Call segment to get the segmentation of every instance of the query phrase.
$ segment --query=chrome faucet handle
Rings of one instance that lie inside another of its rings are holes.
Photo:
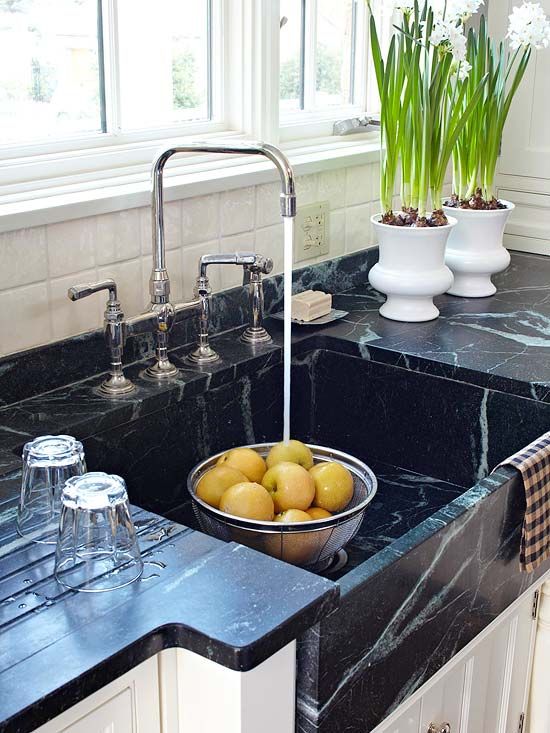
[[[254,252],[237,252],[233,253],[210,254],[202,255],[199,261],[199,278],[206,277],[207,266],[215,264],[221,265],[226,264],[242,266],[253,265],[255,262],[257,257]]]
[[[243,269],[243,285],[248,285],[249,289],[250,317],[249,325],[242,335],[241,340],[246,343],[250,344],[267,343],[271,342],[272,338],[263,326],[264,300],[262,274],[269,274],[273,269],[273,259],[260,255],[256,255],[254,263],[245,265]]]
[[[135,390],[135,385],[123,374],[122,358],[126,335],[126,325],[122,308],[117,296],[117,287],[115,281],[110,278],[99,282],[76,285],[69,288],[67,295],[70,300],[76,301],[107,289],[109,294],[104,315],[104,335],[110,354],[110,377],[102,383],[98,390],[101,394],[112,397],[129,394]]]
[[[199,257],[198,274],[194,291],[194,297],[199,299],[200,303],[198,337],[197,348],[186,357],[186,361],[194,365],[203,365],[212,363],[220,359],[219,354],[210,346],[208,333],[211,310],[211,299],[212,291],[207,273],[207,268],[212,265],[233,265],[245,267],[254,267],[259,258],[255,252],[246,252],[223,253],[206,254]]]
[[[108,279],[95,283],[91,283],[76,285],[69,288],[67,295],[70,300],[75,301],[83,298],[95,293],[105,290],[109,290],[109,302],[117,301],[117,286],[114,280],[110,279]]]

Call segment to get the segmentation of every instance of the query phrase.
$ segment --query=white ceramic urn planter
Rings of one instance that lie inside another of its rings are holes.
[[[501,200],[507,208],[492,210],[472,210],[443,206],[446,215],[454,217],[458,223],[449,236],[446,254],[446,263],[454,274],[454,282],[448,293],[453,295],[472,298],[487,297],[496,293],[496,288],[491,280],[491,276],[506,269],[510,262],[510,254],[503,244],[503,236],[506,223],[511,212],[515,207],[512,202]]]
[[[388,319],[405,322],[422,322],[432,320],[438,317],[439,311],[433,302],[434,296],[444,293],[452,286],[453,280],[452,272],[445,264],[445,248],[450,232],[456,224],[456,219],[448,216],[449,224],[445,226],[420,228],[400,227],[380,223],[381,215],[376,215],[371,218],[379,243],[379,261],[369,273],[369,281],[372,286],[387,296],[387,300],[380,309],[380,314]]]

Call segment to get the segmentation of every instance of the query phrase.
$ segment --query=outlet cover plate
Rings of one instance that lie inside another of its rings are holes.
[[[321,255],[328,255],[330,250],[329,241],[329,201],[322,201],[307,206],[299,207],[296,218],[295,229],[295,263],[313,259]]]

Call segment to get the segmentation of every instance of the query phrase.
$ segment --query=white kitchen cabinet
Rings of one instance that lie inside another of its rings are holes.
[[[148,660],[35,731],[41,733],[260,733],[295,733],[295,689],[296,645],[294,641],[249,672],[235,672],[185,649],[169,649]],[[527,706],[538,619],[533,614],[535,591],[533,587],[513,604],[371,733],[428,733],[431,723],[449,724],[451,733],[518,733],[521,716],[526,713],[524,733],[529,730]],[[543,671],[536,703],[541,710],[539,717],[550,714],[550,706],[546,705],[547,649],[550,645],[546,637],[538,645]],[[549,733],[543,729],[535,729],[531,733]],[[550,602],[548,602],[548,623],[550,629]]]
[[[537,633],[533,663],[532,680],[530,692],[528,721],[529,725],[529,733],[548,733],[550,729],[550,688],[549,684],[550,674],[550,582],[547,581],[541,590],[537,627]]]
[[[223,667],[187,650],[181,649],[164,650],[159,656],[162,720],[162,733],[295,733],[295,691],[296,643],[292,642],[252,670],[240,673]]]
[[[537,621],[533,617],[534,591],[530,591],[509,608],[391,715],[371,733],[428,733],[431,723],[438,724],[437,733],[445,723],[449,723],[451,733],[518,733],[522,714],[526,713],[530,675]]]
[[[160,720],[160,703],[157,657],[149,659],[36,730],[35,733],[161,733]]]
[[[295,689],[296,643],[292,642],[252,670],[245,672],[233,671],[192,652],[182,649],[169,649],[148,660],[36,730],[34,733],[259,733],[295,733]]]
[[[513,102],[503,138],[502,151],[499,161],[497,180],[498,196],[516,203],[516,210],[511,214],[505,238],[508,248],[550,254],[550,123],[550,89],[548,81],[550,77],[550,49],[533,52],[529,67]],[[489,0],[489,25],[491,33],[495,38],[505,38],[508,26],[508,17],[514,5],[518,5],[517,0]],[[550,0],[539,0],[546,13],[550,15]]]

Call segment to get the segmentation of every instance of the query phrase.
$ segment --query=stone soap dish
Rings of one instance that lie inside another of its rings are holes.
[[[342,310],[333,309],[326,315],[310,321],[303,321],[293,318],[291,319],[292,323],[301,326],[314,326],[325,325],[341,319],[348,315],[349,312]],[[284,310],[270,315],[273,319],[284,321]]]

